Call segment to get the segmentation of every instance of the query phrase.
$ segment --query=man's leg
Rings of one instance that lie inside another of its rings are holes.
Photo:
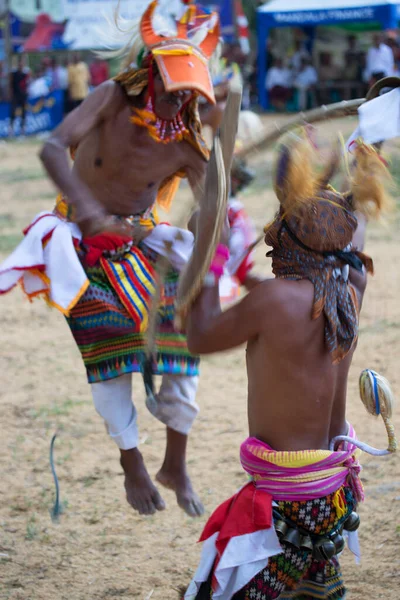
[[[17,109],[15,98],[13,97],[11,101],[10,112],[9,136],[9,137],[13,137],[14,135],[14,125],[16,113],[16,107]]]
[[[21,135],[25,135],[26,114],[26,105],[27,99],[26,99],[21,102],[20,110],[21,108]]]
[[[91,385],[94,404],[97,411],[104,420],[109,434],[119,447],[121,455],[120,462],[125,474],[125,487],[128,502],[141,514],[153,514],[158,510],[163,510],[165,506],[164,502],[149,476],[141,454],[137,447],[139,442],[136,410],[132,402],[132,393],[131,374],[127,374],[120,377],[103,382],[95,383]]]
[[[189,515],[193,517],[202,515],[204,511],[202,503],[194,491],[186,469],[186,450],[189,431],[198,413],[199,409],[195,399],[198,385],[198,377],[168,374],[163,376],[162,384],[155,403],[148,400],[146,404],[152,414],[167,426],[167,443],[166,452],[163,464],[156,477],[157,481],[166,487],[175,491],[179,506]]]

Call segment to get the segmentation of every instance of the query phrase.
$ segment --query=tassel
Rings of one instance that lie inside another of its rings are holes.
[[[291,214],[303,204],[308,203],[311,198],[315,197],[318,187],[318,178],[315,173],[315,164],[316,152],[303,130],[299,135],[290,134],[282,143],[278,152],[278,156],[275,168],[274,186],[276,194],[284,209],[286,215]]]
[[[351,178],[351,189],[353,196],[353,203],[354,209],[359,211],[368,217],[377,219],[384,214],[392,211],[394,207],[394,201],[387,191],[388,185],[394,183],[385,163],[377,152],[373,146],[366,144],[361,141],[358,141],[353,144],[355,148],[353,151],[355,158],[355,164],[354,171]]]
[[[342,489],[338,489],[334,494],[333,499],[333,504],[336,509],[338,519],[341,519],[346,513],[346,505]]]
[[[152,357],[148,356],[143,359],[142,366],[142,375],[145,388],[146,396],[154,396],[154,381],[152,363]]]

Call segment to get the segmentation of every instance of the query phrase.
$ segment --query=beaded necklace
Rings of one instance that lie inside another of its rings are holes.
[[[148,130],[149,134],[155,141],[167,144],[176,141],[180,142],[189,131],[183,122],[180,111],[173,120],[164,120],[159,118],[155,113],[151,96],[150,95],[144,110],[136,107],[131,107],[132,114],[129,120],[133,123]]]

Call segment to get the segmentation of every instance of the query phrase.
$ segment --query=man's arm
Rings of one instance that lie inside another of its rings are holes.
[[[89,234],[95,222],[99,222],[107,216],[106,211],[99,203],[88,188],[70,167],[67,156],[67,148],[76,147],[103,119],[107,117],[117,98],[118,90],[114,82],[107,82],[100,86],[77,108],[69,114],[58,128],[56,128],[41,150],[40,157],[50,177],[56,185],[70,200],[76,208],[77,220],[84,234]]]
[[[349,283],[356,289],[358,298],[360,310],[363,297],[367,284],[367,275],[365,267],[361,272],[351,268],[349,270]],[[353,237],[352,243],[354,250],[364,251],[367,221],[367,219],[363,214],[356,212],[358,225]]]
[[[261,332],[264,323],[267,286],[270,281],[257,286],[240,302],[223,312],[221,310],[218,285],[212,287],[203,288],[198,298],[191,308],[187,321],[187,337],[189,350],[196,354],[205,354],[223,351],[236,347],[255,337]]]
[[[207,162],[199,156],[199,154],[192,147],[188,147],[188,152],[191,153],[192,159],[188,165],[184,167],[189,184],[194,196],[195,200],[199,202],[204,192],[204,188],[207,166]]]

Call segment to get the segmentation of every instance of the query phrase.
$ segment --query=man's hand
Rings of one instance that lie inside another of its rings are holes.
[[[92,237],[100,234],[104,232],[112,233],[122,237],[127,237],[131,239],[136,246],[151,233],[151,230],[140,226],[135,226],[131,225],[123,219],[119,219],[111,215],[104,217],[100,217],[88,220],[78,223],[81,230],[83,238]]]

